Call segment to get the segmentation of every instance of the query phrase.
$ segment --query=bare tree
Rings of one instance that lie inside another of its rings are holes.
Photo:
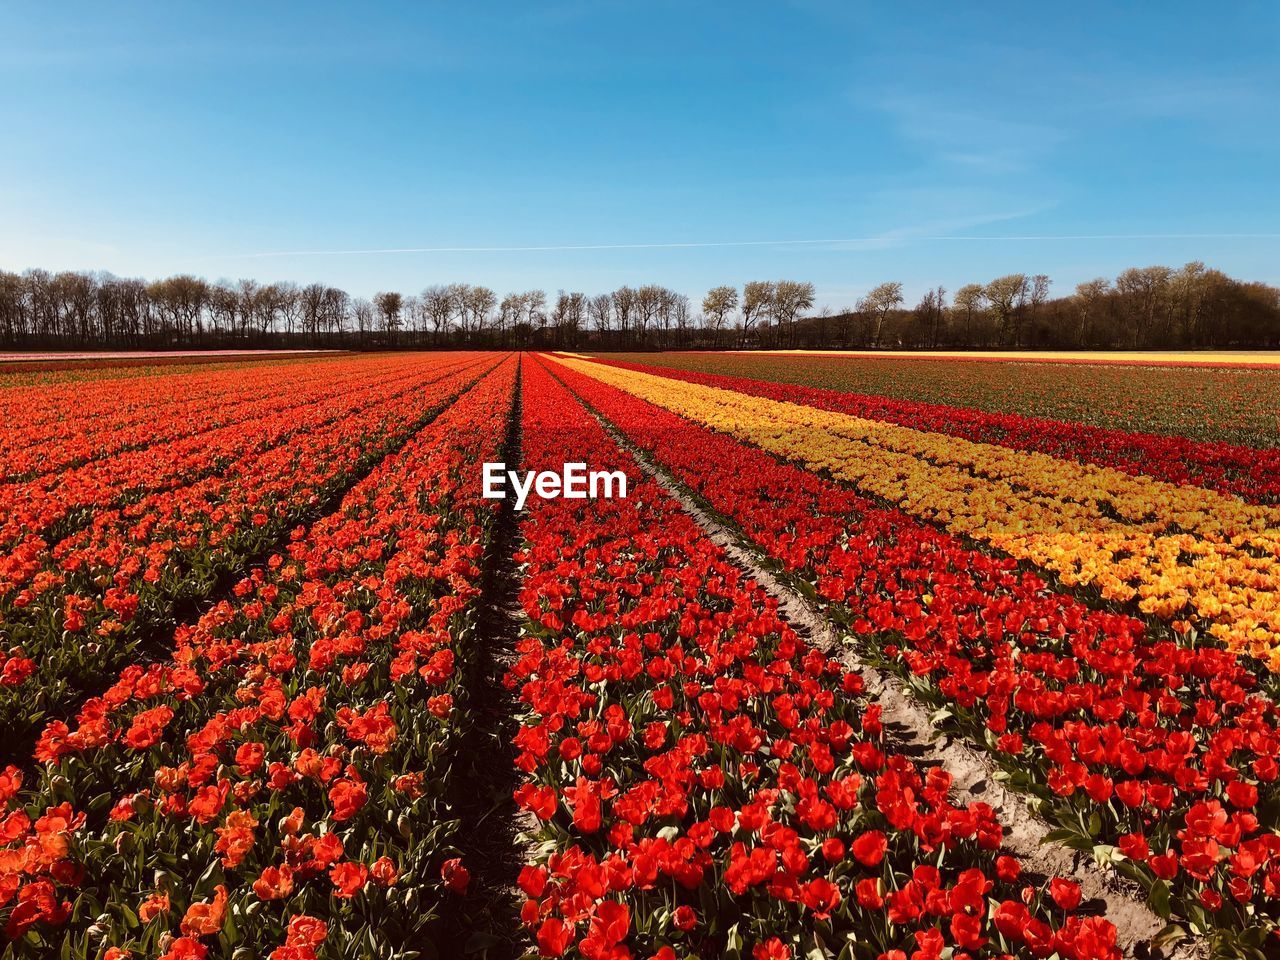
[[[290,282],[282,282],[275,284],[280,293],[280,316],[286,336],[292,338],[302,318],[302,311],[301,294],[296,285]]]
[[[876,347],[880,345],[885,321],[890,312],[899,307],[903,302],[902,282],[890,281],[878,285],[868,292],[861,301],[862,305],[873,317],[873,324],[871,340],[872,346]]]
[[[96,280],[89,274],[66,271],[58,274],[53,278],[53,288],[58,306],[61,327],[65,336],[74,337],[82,346],[90,342],[96,320],[94,312],[97,288]]]
[[[729,315],[738,307],[739,299],[736,287],[723,285],[712,288],[704,298],[702,305],[703,314],[706,319],[714,342],[718,345],[721,340],[723,330]]]
[[[1038,311],[1047,302],[1051,280],[1046,274],[1036,274],[1031,277],[1027,299],[1030,314],[1029,319],[1034,333]]]
[[[410,294],[404,298],[402,313],[403,320],[402,328],[407,335],[404,339],[408,343],[421,346],[425,340],[425,333],[428,327],[428,322],[423,304],[420,298]],[[354,321],[354,304],[352,314]]]
[[[540,339],[543,334],[547,321],[546,305],[547,301],[545,292],[539,289],[525,292],[524,298],[526,321],[530,331],[537,331]]]
[[[346,328],[350,303],[350,295],[338,288],[326,287],[323,294],[322,303],[322,324],[331,341],[337,341]]]
[[[319,342],[323,322],[325,294],[326,290],[323,284],[314,283],[306,286],[300,292],[302,321],[305,332],[310,342],[315,343]]]
[[[23,279],[19,274],[0,270],[0,335],[5,345],[11,347],[19,345],[30,333],[26,308]]]
[[[671,328],[676,325],[677,300],[681,295],[665,287],[658,287],[657,302],[657,311],[655,317],[662,332],[662,341],[659,345],[665,348],[671,344]]]
[[[1116,279],[1116,290],[1126,302],[1125,316],[1129,320],[1131,335],[1128,340],[1131,345],[1136,346],[1148,343],[1148,337],[1156,328],[1160,316],[1167,305],[1172,271],[1166,266],[1150,266],[1143,268],[1131,268],[1122,272]]]
[[[470,316],[470,328],[474,335],[482,337],[488,328],[492,313],[497,303],[496,293],[491,289],[481,285],[471,287],[466,303],[466,307]]]
[[[261,287],[256,298],[256,321],[259,340],[265,343],[270,335],[277,332],[286,312],[291,291],[284,284],[272,283]]]
[[[649,284],[636,289],[634,298],[635,320],[635,328],[638,346],[644,346],[649,331],[654,325],[658,317],[665,290],[657,285]]]
[[[1207,271],[1204,262],[1193,261],[1187,263],[1172,276],[1170,284],[1170,293],[1176,315],[1175,340],[1181,344],[1192,344],[1200,341],[1204,307],[1208,293],[1222,275],[1215,271]]]
[[[27,313],[30,319],[30,329],[36,338],[51,338],[58,335],[58,310],[52,284],[52,276],[48,271],[37,268],[26,271],[23,275],[24,297],[27,304]]]
[[[1111,285],[1109,280],[1100,277],[1078,284],[1075,289],[1075,300],[1077,321],[1074,333],[1075,342],[1082,345],[1094,342],[1095,330],[1101,318],[1111,291]]]
[[[91,307],[92,316],[91,321],[92,335],[95,340],[102,340],[108,343],[120,342],[121,336],[121,318],[119,288],[119,280],[108,272],[102,272],[95,279],[95,288],[94,301]],[[0,305],[0,316],[4,308]],[[4,325],[0,323],[0,331]]]
[[[471,293],[471,285],[466,283],[453,283],[448,285],[450,296],[449,302],[453,312],[452,319],[457,330],[463,342],[468,341],[470,334],[469,324],[470,320],[469,300]]]
[[[496,320],[496,324],[500,337],[501,346],[506,347],[508,340],[508,331],[513,329],[521,322],[523,315],[523,294],[508,293],[499,304]]]
[[[1019,346],[1021,338],[1021,310],[1028,293],[1028,279],[1025,274],[1018,273],[997,278],[989,282],[984,289],[1001,343]]]
[[[594,327],[602,335],[607,334],[611,327],[613,316],[613,300],[610,294],[600,294],[590,298],[588,305],[588,313]]]
[[[973,345],[973,322],[975,315],[984,309],[986,297],[985,288],[982,284],[972,283],[961,286],[956,292],[954,299],[955,310],[962,311],[964,318],[964,340],[966,344]]]
[[[120,312],[121,330],[128,342],[136,346],[141,344],[150,333],[153,312],[145,283],[138,279],[127,279],[118,281],[117,286],[118,308]]]
[[[454,288],[450,285],[434,285],[424,289],[420,296],[423,311],[431,329],[433,342],[438,345],[454,313]]]
[[[566,292],[562,290],[558,294],[552,313],[555,342],[557,346],[574,345],[586,311],[586,295],[580,292]]]
[[[676,331],[677,345],[682,347],[687,345],[689,329],[693,321],[693,317],[690,300],[686,295],[675,293],[670,304],[670,311]]]
[[[252,279],[241,279],[236,285],[237,301],[237,336],[243,341],[248,341],[251,329],[257,324],[255,319],[259,310],[260,285]]]
[[[381,329],[386,333],[389,344],[394,345],[397,339],[401,325],[402,311],[404,304],[404,296],[397,292],[379,292],[373,299],[373,303],[376,308]]]
[[[230,333],[234,328],[239,306],[237,292],[224,284],[212,289],[204,280],[187,275],[179,275],[151,284],[147,291],[149,298],[159,312],[162,319],[177,335],[200,339],[203,334],[201,318],[206,308],[213,308]]]
[[[742,341],[744,346],[753,326],[762,320],[771,316],[774,303],[774,283],[769,281],[753,281],[745,283],[742,300]]]
[[[352,320],[358,336],[360,345],[363,346],[367,342],[368,334],[375,329],[376,317],[375,307],[369,300],[362,298],[352,300],[351,309]]]
[[[813,283],[785,280],[779,280],[774,284],[773,315],[781,331],[788,331],[791,346],[795,345],[794,341],[795,337],[794,329],[798,315],[802,311],[813,307],[815,296],[815,289]]]
[[[923,295],[914,312],[915,324],[919,331],[921,343],[931,348],[938,347],[946,311],[945,288],[940,286],[929,290]]]
[[[624,285],[613,292],[611,296],[615,316],[618,322],[621,336],[622,345],[626,346],[631,327],[635,304],[635,292],[628,286]]]

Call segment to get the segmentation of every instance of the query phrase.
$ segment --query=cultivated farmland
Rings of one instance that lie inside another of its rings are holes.
[[[1280,947],[1280,426],[1280,369],[732,354],[629,355],[451,352],[223,359],[163,366],[133,357],[108,365],[0,372],[0,898],[0,958],[580,957],[595,960],[959,960],[963,958],[1274,957]],[[485,463],[557,475],[570,463],[626,475],[625,496],[486,498]]]

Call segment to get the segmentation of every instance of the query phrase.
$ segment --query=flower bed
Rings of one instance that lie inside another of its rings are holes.
[[[43,768],[34,776],[11,766],[0,780],[6,815],[0,850],[0,916],[15,956],[89,955],[179,958],[240,955],[302,960],[330,941],[375,956],[400,956],[430,940],[443,898],[465,887],[465,870],[451,858],[452,823],[447,798],[454,712],[493,509],[479,497],[479,464],[498,454],[516,365],[509,359],[346,494],[339,510],[293,536],[288,547],[240,580],[232,595],[176,635],[173,659],[152,666],[128,666],[106,693],[83,706],[74,726],[51,724],[36,751]]]
[[[1280,430],[1274,401],[1280,374],[1272,356],[1270,367],[1234,366],[1223,357],[1211,366],[1182,366],[1166,361],[1148,366],[1131,360],[1122,365],[1099,363],[1095,353],[1074,362],[1035,362],[1033,358],[840,357],[822,353],[802,356],[745,353],[612,355],[651,367],[733,376],[860,395],[869,403],[942,405],[995,414],[1016,414],[1108,430],[1188,438],[1195,441],[1274,449],[1280,446]]]
[[[1280,508],[1253,505],[1201,488],[1175,486],[1146,478],[899,426],[567,358],[562,363],[699,422],[848,483],[860,491],[1051,572],[1066,584],[1095,590],[1103,600],[1126,600],[1167,621],[1190,620],[1224,641],[1233,650],[1249,653],[1280,672]]]
[[[1068,882],[1029,883],[1013,858],[1000,855],[1001,828],[989,806],[953,804],[945,770],[923,770],[885,743],[878,705],[865,701],[861,679],[806,643],[778,617],[776,605],[744,577],[653,482],[639,477],[634,464],[542,366],[529,362],[524,375],[525,467],[537,469],[576,459],[601,469],[626,469],[631,479],[626,500],[536,501],[526,509],[522,603],[532,626],[507,677],[525,705],[518,764],[530,776],[515,797],[539,821],[534,855],[520,875],[524,920],[542,955],[602,958],[716,956],[778,960],[793,957],[925,958],[999,955],[1117,957],[1111,923],[1078,913],[1079,887]]]
[[[320,404],[290,422],[275,418],[266,434],[276,437],[230,469],[181,487],[154,492],[121,509],[95,511],[89,527],[9,565],[10,578],[0,591],[0,610],[7,625],[7,661],[0,676],[0,719],[12,736],[4,757],[25,748],[48,719],[64,716],[84,694],[131,659],[156,631],[171,630],[177,605],[209,595],[227,575],[281,540],[287,531],[405,441],[429,417],[490,363],[424,365],[406,382],[371,387],[367,393]]]
[[[40,547],[82,527],[98,511],[131,504],[144,495],[178,489],[209,476],[242,470],[247,460],[282,443],[298,430],[317,427],[370,405],[410,393],[425,381],[460,365],[458,361],[416,361],[393,375],[386,368],[360,372],[356,367],[340,384],[298,389],[295,394],[252,401],[226,424],[215,425],[222,414],[212,413],[187,421],[186,429],[175,429],[164,409],[151,412],[158,434],[173,434],[169,440],[146,441],[146,429],[109,431],[108,444],[122,432],[124,445],[116,454],[98,451],[92,435],[83,448],[78,445],[77,436],[92,434],[87,425],[67,440],[71,452],[41,457],[52,465],[31,478],[0,485],[0,542],[11,557]],[[88,459],[78,467],[64,469],[53,466],[68,457]]]
[[[180,439],[260,417],[273,410],[303,407],[333,394],[406,373],[405,364],[367,363],[360,365],[293,364],[246,369],[226,369],[205,376],[151,377],[67,386],[59,390],[8,390],[0,394],[0,414],[14,417],[13,427],[0,435],[0,476],[6,484],[60,471],[129,450]]]
[[[556,374],[775,559],[802,588],[825,603],[852,628],[861,651],[905,676],[922,698],[940,708],[934,719],[940,728],[987,747],[1006,768],[1012,785],[1033,794],[1067,841],[1147,885],[1153,907],[1180,915],[1233,950],[1258,949],[1277,922],[1276,898],[1280,888],[1280,837],[1276,837],[1280,714],[1247,661],[1186,635],[1157,637],[1134,617],[1093,609],[1053,590],[1009,559],[983,553],[899,510],[883,508],[844,488],[559,364]]]

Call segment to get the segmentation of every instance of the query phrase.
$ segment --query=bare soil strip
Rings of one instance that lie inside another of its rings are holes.
[[[608,433],[689,514],[734,563],[751,575],[779,604],[781,612],[800,634],[864,676],[869,693],[882,704],[885,729],[903,751],[946,770],[954,777],[953,793],[967,803],[981,801],[993,806],[1005,830],[1005,846],[1033,874],[1066,876],[1080,881],[1084,900],[1100,902],[1106,916],[1117,928],[1119,946],[1127,957],[1190,960],[1206,955],[1202,947],[1185,941],[1160,949],[1152,944],[1167,924],[1149,909],[1138,886],[1100,868],[1091,858],[1045,839],[1053,828],[1031,810],[1022,796],[1007,789],[995,777],[997,768],[984,753],[955,740],[939,741],[928,709],[914,700],[899,679],[861,660],[855,647],[845,643],[830,621],[816,607],[762,565],[760,553],[734,528],[700,504],[695,494],[657,464],[591,406],[583,402]]]
[[[519,916],[522,896],[515,881],[526,860],[521,834],[535,827],[530,817],[517,809],[512,795],[522,779],[515,763],[519,705],[515,692],[506,688],[502,679],[516,658],[515,648],[525,619],[519,598],[522,576],[513,556],[520,546],[519,515],[509,498],[500,502],[497,525],[485,562],[474,649],[466,665],[466,701],[458,712],[469,723],[461,738],[452,779],[453,802],[459,818],[458,847],[472,878],[466,897],[455,899],[447,916],[440,957],[485,960],[511,960],[524,954],[528,944]],[[513,470],[521,461],[521,377],[518,369],[502,460]]]

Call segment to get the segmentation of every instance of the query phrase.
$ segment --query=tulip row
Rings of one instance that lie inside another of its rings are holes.
[[[15,433],[0,440],[0,451],[9,456],[26,443],[32,445],[62,436],[72,437],[82,430],[93,431],[112,421],[126,426],[143,418],[149,410],[161,410],[199,403],[225,392],[234,397],[253,383],[263,392],[270,389],[276,375],[287,380],[308,375],[300,368],[309,367],[312,376],[320,370],[319,365],[288,365],[262,364],[257,367],[221,366],[183,371],[181,380],[170,379],[176,371],[139,368],[137,377],[121,378],[100,377],[62,384],[56,391],[41,387],[4,384],[7,388],[0,397],[0,414],[16,414],[38,397],[43,400],[37,409],[31,409]]]
[[[1099,427],[1264,448],[1280,448],[1280,427],[1274,411],[1280,368],[1232,365],[1225,357],[1212,365],[1189,366],[1167,361],[1156,364],[1098,362],[1095,358],[1072,362],[1025,362],[991,359],[898,357],[788,356],[773,354],[676,354],[639,354],[626,357],[642,363],[912,401],[963,407],[995,413],[1015,413]]]
[[[298,407],[332,393],[336,383],[353,381],[344,364],[268,365],[249,370],[221,369],[212,374],[101,382],[70,387],[45,397],[37,414],[20,415],[23,403],[31,404],[33,392],[10,390],[0,403],[0,415],[13,410],[19,421],[0,437],[0,478],[9,483],[62,470],[129,450],[189,436],[260,416],[273,403],[278,407]],[[391,364],[366,364],[366,374],[376,371],[385,378],[398,372]]]
[[[127,667],[105,694],[86,703],[73,726],[51,723],[37,750],[44,767],[34,779],[11,766],[0,778],[0,917],[13,957],[71,956],[201,958],[208,955],[303,960],[324,956],[408,957],[428,948],[445,897],[466,888],[467,872],[451,854],[450,767],[483,553],[492,528],[493,508],[480,497],[479,465],[497,457],[514,385],[516,361],[507,359],[347,493],[338,510],[294,535],[288,547],[251,571],[194,625],[178,629],[171,661]]]
[[[244,430],[240,443],[248,448],[232,468],[183,486],[150,493],[124,508],[96,511],[89,527],[45,549],[31,551],[0,593],[0,605],[9,635],[0,693],[0,722],[11,736],[0,756],[25,750],[47,718],[62,716],[104,677],[128,662],[155,633],[169,628],[181,606],[208,595],[250,558],[277,544],[287,531],[401,443],[493,360],[419,364],[419,373],[387,387],[373,386],[317,404],[285,423],[264,421],[259,431]]]
[[[285,366],[296,362],[344,356],[346,351],[323,349],[311,351],[273,350],[162,352],[141,351],[134,354],[104,355],[84,355],[13,353],[0,355],[0,389],[37,385],[50,386],[72,385],[91,381],[124,380],[181,373],[197,374],[222,369],[243,369],[252,366]]]
[[[826,411],[584,361],[564,359],[570,367],[812,469],[826,471],[855,488],[1052,573],[1065,585],[1095,591],[1102,601],[1134,601],[1142,611],[1167,620],[1193,620],[1236,651],[1248,653],[1280,671],[1280,508],[1253,505],[1201,488],[1175,486],[1110,470]]]
[[[70,365],[39,371],[21,371],[12,363],[0,363],[0,416],[21,418],[23,425],[36,425],[84,416],[92,412],[109,415],[113,414],[106,402],[114,389],[120,391],[124,406],[145,408],[148,393],[152,402],[160,404],[175,402],[175,392],[193,396],[219,382],[219,378],[231,376],[229,383],[250,375],[252,370],[286,372],[299,363],[298,359],[276,355],[268,358],[237,358],[233,361],[172,365],[154,360],[149,363],[133,362],[128,368],[88,364]],[[185,378],[179,391],[175,391],[172,384],[151,389],[145,382],[158,379],[164,380],[177,373]]]
[[[421,363],[402,365],[394,375],[378,361],[351,363],[337,382],[331,380],[285,395],[255,399],[231,422],[215,426],[216,412],[204,422],[196,420],[173,438],[149,444],[132,444],[118,454],[95,457],[75,469],[45,471],[29,480],[0,485],[0,545],[16,555],[80,528],[98,510],[129,503],[142,495],[176,488],[222,471],[239,469],[243,459],[278,444],[296,429],[324,422],[326,408],[330,419],[349,409],[410,391],[423,374]],[[451,359],[441,365],[446,368],[459,362]]]
[[[1280,502],[1280,447],[1256,448],[1170,435],[1139,433],[1016,413],[984,410],[764,380],[600,358],[599,362],[782,401],[913,427],[917,429],[1115,469],[1134,476],[1144,475],[1176,485],[1193,485],[1230,494],[1252,504]]]
[[[779,616],[776,607],[617,446],[540,363],[526,363],[523,400],[526,467],[539,470],[571,459],[631,474],[626,500],[537,500],[525,512],[521,602],[531,624],[507,677],[524,707],[517,763],[529,778],[515,793],[518,804],[538,819],[535,853],[520,875],[524,920],[542,956],[571,955],[596,960],[710,956],[781,960],[801,956],[930,960],[995,956],[1117,957],[1115,929],[1107,920],[1079,914],[1079,885],[1056,878],[1044,886],[1026,881],[1015,858],[998,854],[1003,832],[990,806],[958,806],[949,798],[950,776],[941,769],[924,770],[886,745],[878,704],[866,702],[861,678],[803,641]]]
[[[1189,919],[1200,932],[1212,931],[1234,950],[1260,949],[1280,919],[1280,844],[1275,813],[1280,800],[1280,708],[1262,692],[1250,664],[1220,648],[1158,633],[1132,617],[1088,608],[1005,559],[983,553],[897,509],[878,507],[852,491],[561,365],[555,369],[575,391],[751,539],[809,594],[822,601],[853,630],[862,654],[903,675],[920,697],[940,708],[934,719],[940,728],[984,746],[1007,768],[1011,784],[1034,795],[1045,816],[1062,828],[1059,838],[1085,849],[1146,886],[1156,908]]]

